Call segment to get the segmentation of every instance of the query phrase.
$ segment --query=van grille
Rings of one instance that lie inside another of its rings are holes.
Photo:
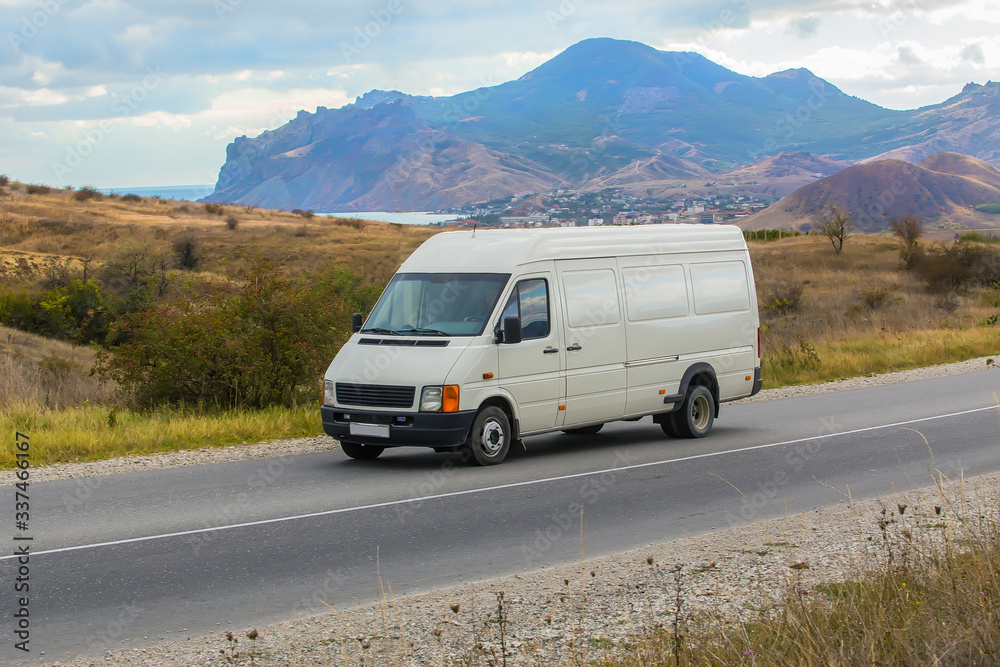
[[[377,385],[365,384],[336,383],[336,395],[338,404],[345,405],[398,408],[411,408],[414,401],[415,387],[410,386]]]

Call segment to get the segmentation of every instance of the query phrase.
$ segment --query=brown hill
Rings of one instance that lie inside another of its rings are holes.
[[[877,231],[886,229],[891,218],[913,213],[921,217],[929,227],[942,226],[952,221],[972,226],[985,222],[985,216],[972,210],[974,205],[1000,202],[1000,170],[977,159],[955,154],[933,155],[920,165],[898,160],[886,160],[852,166],[799,189],[764,211],[747,219],[743,226],[750,229],[773,228],[806,228],[819,221],[830,204],[835,204],[850,215],[855,225],[863,231]]]
[[[775,155],[767,156],[751,164],[718,175],[714,180],[739,184],[753,183],[764,184],[772,188],[771,192],[784,197],[802,186],[813,182],[820,178],[828,176],[850,166],[849,162],[833,160],[806,152],[783,152]]]
[[[1000,188],[1000,168],[975,157],[952,152],[940,152],[920,162],[919,166],[935,171],[968,177],[996,188]]]

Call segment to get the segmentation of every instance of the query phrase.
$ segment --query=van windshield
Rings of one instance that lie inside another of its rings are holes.
[[[466,273],[400,273],[393,277],[370,315],[362,332],[403,335],[454,336],[476,336],[482,333],[504,287],[508,281],[510,274]]]

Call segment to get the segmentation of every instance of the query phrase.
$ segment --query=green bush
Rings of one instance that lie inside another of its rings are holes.
[[[801,232],[793,230],[763,229],[758,230],[744,230],[743,234],[746,241],[775,241],[785,238],[801,236]]]
[[[53,338],[72,341],[78,343],[104,343],[113,315],[106,297],[103,293],[100,284],[93,280],[82,281],[73,279],[67,286],[59,286],[46,290],[33,299],[27,292],[0,292],[0,322],[11,327]]]
[[[978,211],[990,214],[1000,214],[1000,203],[990,203],[986,204],[977,205],[973,208]]]
[[[205,291],[189,290],[171,302],[156,302],[114,323],[109,340],[122,343],[99,356],[98,367],[102,378],[115,380],[140,406],[166,403],[255,408],[278,404],[291,405],[306,396],[315,397],[316,381],[349,334],[350,313],[371,307],[373,290],[360,287],[360,279],[339,269],[297,277],[288,276],[269,263],[254,265],[240,284],[214,283]]]

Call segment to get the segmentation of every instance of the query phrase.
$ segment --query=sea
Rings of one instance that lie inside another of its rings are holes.
[[[462,218],[461,216],[440,214],[424,212],[395,212],[377,211],[375,212],[316,212],[316,214],[334,217],[354,218],[411,225],[437,224]],[[196,201],[211,194],[214,190],[214,184],[208,185],[104,188],[100,191],[106,194],[133,194],[145,197],[159,197],[165,199]]]
[[[465,218],[464,216],[419,212],[386,212],[347,212],[317,213],[317,215],[327,215],[333,217],[354,218],[384,222],[419,225],[424,224],[436,224]]]
[[[133,194],[145,197],[159,197],[165,199],[196,201],[211,194],[215,188],[214,184],[206,185],[165,186],[145,187],[102,188],[101,192],[108,194]]]

